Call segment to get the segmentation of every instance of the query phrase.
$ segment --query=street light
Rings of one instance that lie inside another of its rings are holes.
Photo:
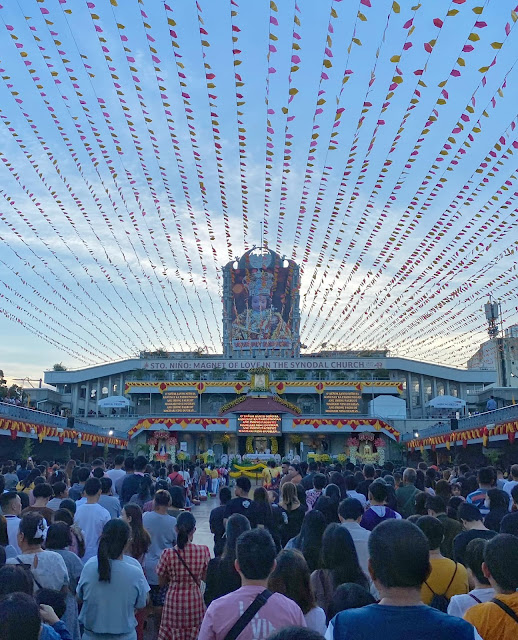
[[[419,433],[416,429],[416,431],[414,431],[414,438],[418,438],[419,437]]]
[[[111,429],[108,431],[108,435],[110,436],[113,436],[114,432],[113,429]]]

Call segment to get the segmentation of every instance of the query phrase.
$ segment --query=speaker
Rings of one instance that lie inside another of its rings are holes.
[[[450,421],[452,431],[458,430],[459,424],[458,419],[456,418],[452,418]]]
[[[67,429],[73,429],[74,427],[75,418],[73,416],[69,416],[68,418],[67,416]]]

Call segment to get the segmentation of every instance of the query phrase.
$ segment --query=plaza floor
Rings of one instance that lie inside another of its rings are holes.
[[[194,543],[201,544],[208,546],[213,556],[213,549],[214,545],[213,536],[210,531],[209,522],[210,511],[219,505],[219,499],[215,497],[213,498],[208,498],[208,500],[200,503],[200,505],[192,507],[192,512],[196,520],[196,529],[193,541]]]

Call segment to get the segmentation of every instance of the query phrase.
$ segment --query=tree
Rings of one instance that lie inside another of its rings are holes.
[[[66,371],[67,371],[67,367],[65,366],[60,362],[61,363],[55,363],[53,366],[53,371],[59,372]]]
[[[0,401],[2,401],[7,397],[11,398],[15,398],[22,399],[23,392],[22,387],[15,384],[8,386],[5,378],[4,377],[4,372],[0,369]]]

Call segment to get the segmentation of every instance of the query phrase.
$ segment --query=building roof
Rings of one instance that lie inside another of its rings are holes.
[[[234,406],[221,414],[222,415],[226,415],[230,413],[288,413],[292,415],[300,415],[295,411],[293,410],[269,396],[262,397],[254,396],[248,396],[244,401]]]

